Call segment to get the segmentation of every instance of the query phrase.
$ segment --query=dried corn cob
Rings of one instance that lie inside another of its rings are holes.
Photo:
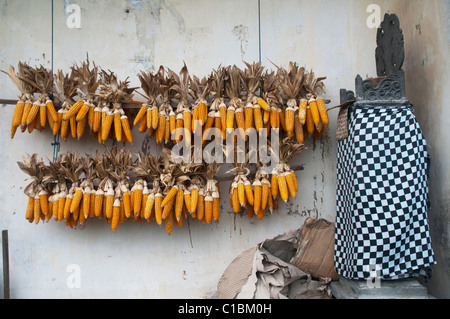
[[[262,187],[261,182],[259,179],[255,179],[254,183],[253,181],[254,197],[254,202],[253,206],[255,214],[256,213],[258,213],[261,207],[262,197]]]

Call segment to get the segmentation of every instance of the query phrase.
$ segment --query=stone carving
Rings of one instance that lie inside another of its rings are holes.
[[[386,13],[382,22],[377,31],[377,46],[375,54],[377,73],[379,77],[398,73],[401,69],[404,61],[404,40],[398,17],[394,14],[388,14]]]
[[[381,77],[373,79],[362,80],[360,75],[357,76],[355,81],[357,101],[382,101],[405,100],[406,98],[404,75],[403,71],[398,71],[398,73],[385,77]]]

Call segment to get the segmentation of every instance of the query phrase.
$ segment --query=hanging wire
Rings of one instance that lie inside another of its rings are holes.
[[[51,67],[53,73],[53,51],[54,33],[54,1],[52,0],[51,3]]]
[[[260,20],[261,16],[260,9],[260,0],[258,0],[258,24],[259,40],[259,62],[261,62],[261,24]]]
[[[53,161],[55,161],[57,159],[60,148],[60,144],[59,139],[60,141],[60,136],[61,135],[58,134],[54,135],[54,142],[50,144],[53,146]]]
[[[54,45],[54,1],[52,0],[51,3],[51,66],[52,74],[54,74],[53,70],[54,66],[53,67]],[[53,160],[54,162],[57,158],[60,150],[60,136],[58,132],[55,136],[54,134],[54,140],[51,144],[53,147]],[[50,97],[50,98],[54,104],[55,103],[53,93]]]

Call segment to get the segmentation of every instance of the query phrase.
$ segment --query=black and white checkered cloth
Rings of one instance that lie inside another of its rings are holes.
[[[416,276],[429,276],[429,266],[436,263],[431,245],[427,214],[429,206],[428,191],[428,156],[425,140],[411,108],[406,106],[401,108],[371,107],[359,107],[349,112],[348,121],[349,137],[338,142],[337,161],[337,203],[335,243],[335,269],[338,274],[348,279],[366,279],[370,277],[377,277],[383,279],[395,279]]]

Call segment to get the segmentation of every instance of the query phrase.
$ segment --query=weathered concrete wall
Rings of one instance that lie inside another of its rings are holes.
[[[1,171],[0,202],[2,206],[0,228],[9,230],[10,248],[11,298],[199,298],[213,296],[219,279],[228,264],[242,251],[265,239],[300,227],[307,216],[335,219],[335,164],[336,144],[334,136],[337,111],[330,111],[331,124],[328,137],[320,141],[307,143],[308,148],[296,158],[295,164],[303,164],[306,170],[296,173],[300,183],[299,197],[288,205],[280,204],[280,210],[260,221],[232,213],[227,196],[223,193],[221,200],[221,218],[219,223],[207,225],[191,221],[169,235],[155,224],[125,222],[114,234],[103,221],[89,222],[84,228],[73,230],[59,223],[32,225],[24,219],[26,199],[22,191],[25,176],[15,163],[26,153],[37,153],[42,157],[51,159],[53,136],[48,132],[27,134],[18,132],[13,140],[9,139],[10,120],[13,112],[12,106],[1,106],[5,114],[0,120]],[[243,66],[243,61],[257,61],[259,56],[258,1],[218,1],[144,0],[140,1],[54,0],[53,68],[67,70],[71,63],[84,60],[87,53],[98,65],[114,71],[122,78],[129,76],[133,86],[139,84],[136,75],[140,70],[151,70],[163,65],[178,71],[185,61],[191,73],[201,76],[207,74],[220,64]],[[379,3],[382,15],[390,5],[388,1],[327,1],[261,0],[261,57],[264,65],[271,68],[269,60],[284,66],[292,60],[326,77],[327,96],[332,105],[339,104],[339,88],[353,89],[355,75],[376,75],[374,55],[376,30],[365,25],[369,14],[366,9],[370,3]],[[0,70],[24,61],[51,66],[51,6],[49,1],[2,0],[0,35],[5,44],[0,49]],[[61,153],[70,150],[92,153],[101,146],[88,135],[78,142],[69,139],[61,144]],[[78,4],[81,9],[81,29],[69,29],[65,23],[71,14],[64,9],[69,4]],[[15,98],[18,92],[6,76],[2,75],[0,86],[0,98]],[[81,277],[80,288],[69,288],[67,281],[71,274],[69,265],[78,265]],[[132,151],[139,151],[145,139],[136,130]],[[152,141],[150,148],[153,153],[161,150]],[[24,23],[38,17],[40,23]],[[220,189],[228,189],[229,184],[225,181]]]
[[[437,263],[433,268],[433,276],[428,284],[430,293],[438,298],[450,298],[450,157],[450,140],[446,137],[450,132],[450,128],[447,122],[450,117],[450,109],[446,106],[450,100],[450,80],[449,76],[450,68],[448,61],[450,54],[450,2],[438,0],[428,1],[409,1],[399,0],[391,2],[388,10],[398,14],[405,41],[405,56],[404,69],[406,76],[406,86],[407,98],[413,103],[416,116],[426,139],[431,160],[430,175],[429,179],[431,207],[429,217],[433,249],[436,255]]]

